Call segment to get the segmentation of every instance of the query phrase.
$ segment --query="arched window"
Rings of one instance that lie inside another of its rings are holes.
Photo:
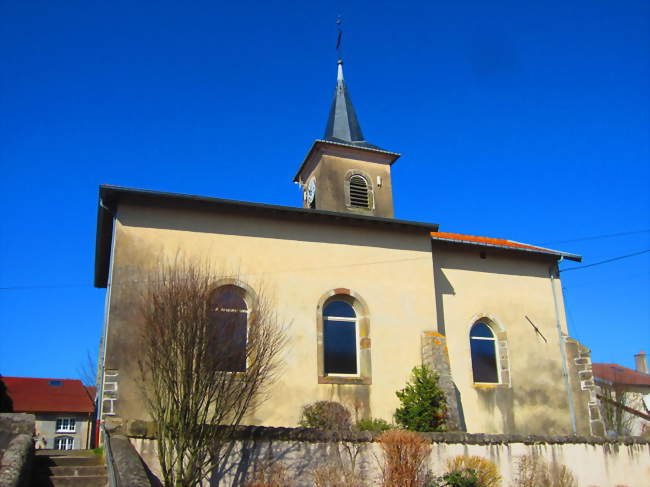
[[[244,372],[246,368],[246,349],[247,345],[248,307],[244,299],[244,290],[234,285],[228,285],[217,288],[210,297],[210,320],[212,329],[210,331],[210,350],[214,357],[220,370],[232,372]]]
[[[54,448],[58,450],[72,450],[74,447],[74,438],[67,436],[61,436],[55,438],[54,443]]]
[[[325,375],[359,375],[358,330],[358,321],[356,313],[352,306],[347,302],[342,300],[331,300],[323,308],[324,346],[324,369]]]
[[[488,325],[482,322],[477,322],[472,327],[470,333],[470,341],[473,378],[475,383],[499,383],[499,378],[497,360],[497,346],[496,339],[492,330]]]
[[[351,207],[370,209],[370,193],[367,180],[362,175],[355,174],[350,177],[348,181],[349,189],[349,202]]]

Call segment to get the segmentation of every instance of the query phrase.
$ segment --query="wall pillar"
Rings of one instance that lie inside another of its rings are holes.
[[[462,405],[460,401],[460,396],[452,378],[448,351],[446,343],[446,337],[438,332],[426,331],[422,335],[422,364],[428,367],[439,375],[438,386],[444,391],[446,398],[448,411],[447,422],[447,429],[450,431],[465,431],[466,429],[462,412]]]
[[[565,337],[566,344],[569,379],[574,393],[577,433],[582,435],[605,436],[605,429],[597,397],[597,387],[594,381],[590,353],[589,349],[573,338]]]

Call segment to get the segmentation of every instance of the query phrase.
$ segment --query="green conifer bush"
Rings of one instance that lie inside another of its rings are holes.
[[[395,392],[402,405],[396,411],[394,416],[397,423],[404,428],[413,431],[425,432],[444,431],[447,412],[447,406],[444,392],[438,386],[438,375],[427,367],[423,366],[413,368],[410,381],[403,390]]]

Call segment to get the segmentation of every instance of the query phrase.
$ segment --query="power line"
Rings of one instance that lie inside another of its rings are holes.
[[[616,261],[635,256],[641,255],[645,253],[650,252],[650,249],[645,249],[645,250],[638,252],[621,256],[616,257],[602,261],[582,266],[575,267],[571,267],[566,269],[563,269],[559,272],[563,273],[568,271],[575,270],[583,269],[611,262]]]
[[[646,233],[650,232],[650,229],[643,229],[643,230],[624,232],[584,237],[575,239],[561,240],[541,243],[540,245],[545,245],[576,242],[591,240],[595,240],[615,237]]]
[[[413,261],[431,261],[431,257],[428,253],[425,257],[411,257],[395,259],[388,259],[364,262],[356,262],[339,264],[335,264],[323,266],[311,266],[299,268],[289,268],[279,269],[262,272],[242,272],[240,275],[244,277],[260,275],[264,276],[272,274],[283,273],[289,273],[310,272],[328,269],[389,264],[399,263]],[[5,290],[51,289],[66,288],[91,288],[91,285],[45,285],[43,286],[14,286],[0,287],[0,291]],[[143,283],[149,281],[140,279],[130,279],[120,282],[137,283]]]
[[[581,288],[587,286],[591,287],[604,285],[611,286],[611,282],[602,280],[592,280],[586,281],[580,281],[575,283],[571,282],[571,288],[573,289],[577,287]],[[646,277],[650,276],[650,270],[643,272],[637,272],[629,274],[617,275],[617,279],[628,281],[634,278],[642,276]]]
[[[251,276],[258,275],[264,275],[287,272],[290,273],[322,270],[335,268],[387,264],[423,260],[430,260],[430,257],[417,257],[397,259],[390,259],[355,263],[337,264],[326,266],[313,266],[301,268],[287,269],[281,269],[259,273],[243,273],[243,275]],[[74,288],[92,288],[92,285],[54,285],[32,286],[10,286],[0,287],[0,291],[9,290],[53,289]],[[646,249],[642,251],[625,255],[583,266],[562,269],[560,272],[582,269],[599,265],[643,254],[650,251],[650,249]],[[140,280],[128,280],[128,282],[145,282]]]
[[[93,286],[87,285],[45,285],[41,286],[12,286],[0,287],[0,291],[5,290],[21,290],[42,289],[52,289],[75,288],[87,288]]]

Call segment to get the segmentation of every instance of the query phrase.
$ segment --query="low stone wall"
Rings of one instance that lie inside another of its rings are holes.
[[[433,445],[427,467],[436,475],[444,473],[447,459],[460,455],[477,455],[492,460],[498,467],[505,487],[509,487],[515,476],[517,459],[525,455],[538,455],[547,462],[564,464],[574,473],[580,487],[647,487],[650,476],[650,440],[634,437],[618,439],[614,441],[596,437],[554,437],[511,435],[491,435],[456,433],[423,434]],[[368,433],[351,433],[340,441],[333,434],[316,430],[296,428],[243,427],[238,429],[232,448],[223,462],[204,485],[224,487],[243,487],[260,466],[281,462],[292,475],[298,487],[313,487],[311,472],[323,463],[349,462],[349,452],[358,451],[357,467],[370,486],[377,486],[381,475],[382,452],[374,436]],[[155,439],[145,435],[130,435],[130,441],[154,474],[159,475]]]
[[[119,486],[130,487],[149,487],[152,485],[145,466],[133,446],[125,436],[112,434],[107,439],[110,444],[112,455],[115,476]]]
[[[28,487],[31,482],[31,477],[34,449],[33,437],[35,420],[34,415],[19,413],[2,413],[0,417],[0,487]]]

